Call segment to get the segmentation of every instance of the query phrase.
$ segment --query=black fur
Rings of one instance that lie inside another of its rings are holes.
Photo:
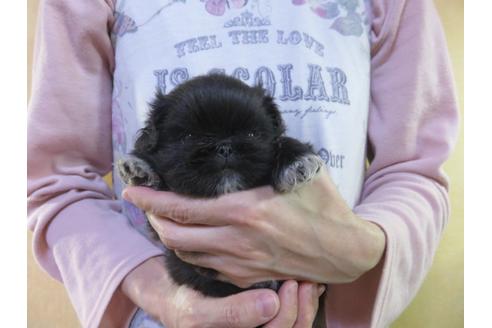
[[[204,197],[215,197],[227,192],[248,189],[264,185],[272,185],[277,191],[288,192],[308,181],[319,169],[322,162],[318,161],[310,145],[285,136],[285,125],[274,101],[261,87],[250,87],[238,80],[221,74],[212,74],[195,78],[180,85],[167,95],[157,92],[144,128],[139,133],[132,155],[137,158],[119,163],[120,173],[125,183],[147,185],[159,190],[168,190],[189,196]],[[171,250],[166,260],[167,269],[176,283],[188,285],[208,296],[221,297],[237,293],[245,289],[215,279],[217,271],[196,267],[181,260]],[[268,287],[278,289],[279,283],[257,283],[250,288]],[[152,170],[147,177],[140,176],[149,166]],[[135,176],[135,167],[138,167],[138,180]],[[323,320],[320,316],[317,325]]]

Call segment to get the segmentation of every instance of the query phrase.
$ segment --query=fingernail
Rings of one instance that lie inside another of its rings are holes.
[[[319,287],[318,285],[318,296],[320,296],[325,292],[326,288],[324,285],[320,285]]]
[[[289,287],[289,293],[295,295],[297,295],[298,286],[298,282],[297,281],[293,281],[292,285],[293,286]]]
[[[130,202],[131,202],[131,200],[128,194],[128,192],[125,188],[122,193],[122,198]]]
[[[257,300],[256,304],[257,308],[264,318],[270,318],[274,316],[276,314],[277,310],[277,303],[276,299],[273,295],[269,294],[262,294]]]

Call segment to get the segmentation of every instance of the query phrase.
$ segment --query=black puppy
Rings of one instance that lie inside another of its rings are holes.
[[[145,126],[140,131],[131,156],[118,162],[119,173],[126,184],[145,186],[197,197],[214,197],[224,194],[270,184],[277,192],[290,192],[311,180],[323,165],[322,160],[315,154],[310,145],[285,136],[285,125],[274,101],[261,87],[250,87],[238,80],[220,73],[196,77],[178,86],[166,96],[158,92],[153,102]],[[232,284],[216,280],[217,271],[191,265],[179,259],[173,251],[169,251],[166,260],[167,269],[177,284],[185,284],[208,296],[223,297],[245,290]],[[279,282],[271,281],[255,284],[249,288],[270,288],[278,291]],[[323,322],[319,311],[316,322]]]

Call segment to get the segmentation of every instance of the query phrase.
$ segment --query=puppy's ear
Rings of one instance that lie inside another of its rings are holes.
[[[155,149],[157,145],[158,138],[158,134],[156,128],[151,122],[147,121],[146,126],[140,130],[139,130],[137,138],[135,142],[135,151],[142,153],[152,153]]]
[[[144,127],[139,131],[137,139],[135,142],[135,150],[138,152],[150,153],[154,152],[158,144],[159,138],[159,133],[158,128],[164,121],[167,115],[169,107],[169,102],[168,98],[159,91],[157,91],[154,101],[149,104],[151,108],[147,119]]]
[[[260,85],[255,88],[260,94],[262,98],[262,103],[265,110],[268,115],[272,121],[275,129],[275,134],[277,137],[283,134],[286,130],[285,125],[280,112],[277,106],[274,101],[273,97],[268,94],[264,88]]]

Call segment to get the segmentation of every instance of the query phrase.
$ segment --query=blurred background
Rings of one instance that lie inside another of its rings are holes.
[[[463,15],[464,9],[463,0],[434,0],[440,14],[445,30],[454,71],[461,113],[461,134],[455,152],[446,164],[445,169],[451,179],[451,188],[450,193],[452,205],[451,218],[437,253],[431,270],[418,294],[409,307],[392,326],[396,328],[420,327],[445,328],[463,327],[464,323],[463,254],[463,234],[464,228],[463,215],[464,211],[463,198],[464,183],[463,178],[463,46]],[[62,285],[51,278],[38,267],[32,255],[31,248],[31,232],[28,232],[28,255],[27,259],[28,273],[28,328],[71,328],[80,326],[75,313],[71,306],[69,299]],[[28,99],[30,94],[32,54],[38,4],[38,0],[28,0],[28,64]]]

